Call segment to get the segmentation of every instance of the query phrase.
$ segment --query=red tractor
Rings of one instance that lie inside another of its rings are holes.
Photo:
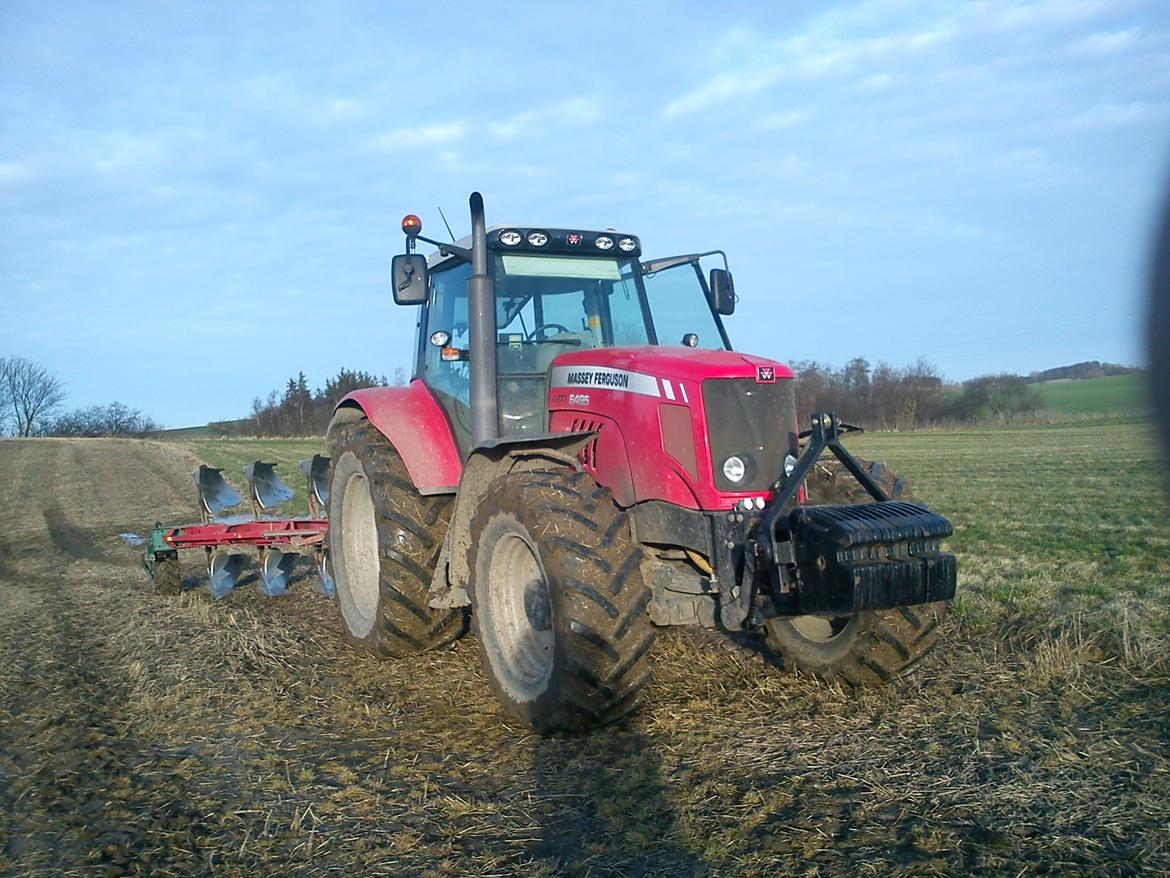
[[[634,709],[647,678],[656,625],[689,625],[759,632],[788,664],[819,677],[857,685],[894,678],[928,651],[956,584],[956,558],[939,550],[952,526],[920,504],[890,499],[880,477],[839,445],[844,426],[828,413],[813,414],[807,433],[798,432],[792,370],[778,361],[732,352],[721,317],[733,313],[735,297],[726,261],[704,277],[698,254],[642,262],[640,240],[634,235],[573,229],[486,227],[482,197],[471,195],[472,236],[454,245],[423,238],[418,217],[405,218],[406,253],[393,258],[394,301],[419,307],[414,379],[408,387],[359,390],[341,401],[331,425],[330,550],[343,626],[351,642],[381,656],[403,657],[447,644],[463,634],[470,614],[487,677],[506,709],[539,731],[589,728],[616,720]],[[805,483],[826,449],[872,503],[814,506],[805,495]],[[414,252],[419,239],[439,248],[428,260]]]

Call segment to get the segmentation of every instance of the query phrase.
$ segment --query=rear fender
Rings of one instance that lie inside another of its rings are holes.
[[[575,432],[536,435],[519,438],[496,439],[480,445],[473,450],[464,467],[447,536],[430,586],[431,606],[438,607],[464,606],[469,604],[467,589],[470,579],[469,559],[471,546],[470,527],[471,520],[494,479],[509,472],[567,468],[575,470],[582,469],[577,454],[597,434],[590,432]]]
[[[463,466],[447,417],[425,384],[418,379],[405,387],[382,387],[363,389],[349,394],[338,404],[329,428],[365,417],[388,439],[402,458],[412,482],[422,495],[455,493],[459,484]]]

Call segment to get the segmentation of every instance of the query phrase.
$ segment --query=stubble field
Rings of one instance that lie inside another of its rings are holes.
[[[955,521],[961,592],[939,648],[914,677],[864,694],[830,689],[789,674],[751,639],[669,629],[660,633],[644,707],[630,723],[583,737],[538,738],[501,716],[479,669],[473,638],[411,662],[380,662],[346,648],[336,630],[333,607],[309,588],[310,568],[288,597],[264,600],[247,584],[219,603],[197,589],[173,598],[156,596],[120,532],[192,520],[191,470],[200,460],[234,468],[258,457],[277,459],[287,480],[312,443],[56,441],[0,441],[0,748],[0,874],[11,875],[837,875],[1122,875],[1170,873],[1170,517],[1152,442],[1141,422],[1087,423],[1066,426],[855,437],[850,446],[910,476],[916,493]],[[199,557],[184,558],[190,585],[197,585]]]

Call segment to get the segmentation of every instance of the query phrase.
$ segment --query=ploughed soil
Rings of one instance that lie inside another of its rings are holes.
[[[941,646],[916,676],[880,690],[853,694],[790,675],[751,639],[688,631],[662,631],[644,707],[627,725],[581,737],[538,738],[500,714],[479,668],[474,637],[413,661],[382,662],[349,649],[336,631],[333,606],[312,590],[308,562],[289,596],[265,600],[247,582],[220,603],[199,589],[201,555],[184,555],[188,593],[158,597],[120,534],[193,519],[192,458],[168,444],[108,440],[5,440],[0,449],[0,875],[537,875],[646,876],[855,875],[1122,875],[1170,873],[1170,682],[1164,672],[1129,665],[1068,626],[1051,636],[1003,630],[977,635],[951,620]]]

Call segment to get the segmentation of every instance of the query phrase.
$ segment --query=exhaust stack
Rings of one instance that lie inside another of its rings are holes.
[[[499,433],[497,396],[496,325],[494,282],[489,271],[484,205],[481,193],[473,192],[469,200],[472,225],[472,273],[467,282],[470,347],[470,399],[473,447],[497,438]]]

